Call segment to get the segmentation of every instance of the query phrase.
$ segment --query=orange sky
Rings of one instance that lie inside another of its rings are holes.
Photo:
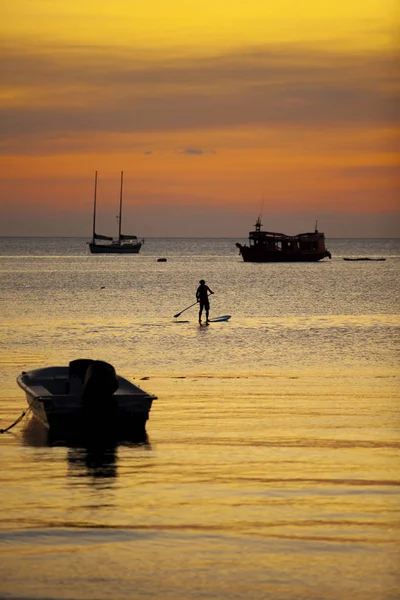
[[[328,237],[399,236],[398,69],[398,13],[395,2],[369,0],[360,5],[359,1],[281,1],[274,7],[262,0],[237,1],[155,0],[139,3],[123,0],[93,2],[30,0],[9,2],[0,27],[3,71],[0,90],[0,235],[65,235],[90,236],[94,173],[98,169],[99,231],[115,235],[120,171],[124,169],[124,228],[143,236],[246,236],[262,207],[265,227],[294,234],[315,224],[316,218]]]

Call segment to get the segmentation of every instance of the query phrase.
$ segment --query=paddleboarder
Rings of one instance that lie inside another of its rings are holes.
[[[199,322],[201,325],[201,320],[203,309],[205,309],[206,317],[206,324],[210,323],[209,322],[209,310],[210,308],[208,296],[215,293],[206,285],[206,281],[202,279],[199,283],[200,284],[196,292],[196,300],[200,303],[199,314]]]

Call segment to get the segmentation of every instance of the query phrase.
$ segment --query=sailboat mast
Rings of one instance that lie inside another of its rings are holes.
[[[121,171],[121,176],[120,195],[120,201],[119,220],[119,235],[118,233],[119,242],[121,242],[121,233],[122,213],[122,205],[123,185],[123,171]]]
[[[94,200],[93,219],[93,229],[92,242],[94,245],[95,241],[95,235],[96,215],[96,209],[97,189],[97,169],[95,172],[95,177],[94,196]]]

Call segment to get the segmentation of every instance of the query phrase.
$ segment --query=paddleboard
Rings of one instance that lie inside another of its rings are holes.
[[[231,315],[225,315],[221,316],[209,319],[209,322],[212,323],[227,321],[231,318]]]

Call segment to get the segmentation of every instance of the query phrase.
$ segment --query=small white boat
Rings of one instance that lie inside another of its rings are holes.
[[[33,414],[45,427],[53,432],[66,432],[78,435],[99,435],[108,434],[126,437],[144,430],[153,401],[157,397],[146,392],[120,375],[117,375],[113,366],[106,362],[87,359],[79,359],[70,362],[68,366],[50,366],[21,373],[17,378],[17,383],[25,392],[28,404]]]

